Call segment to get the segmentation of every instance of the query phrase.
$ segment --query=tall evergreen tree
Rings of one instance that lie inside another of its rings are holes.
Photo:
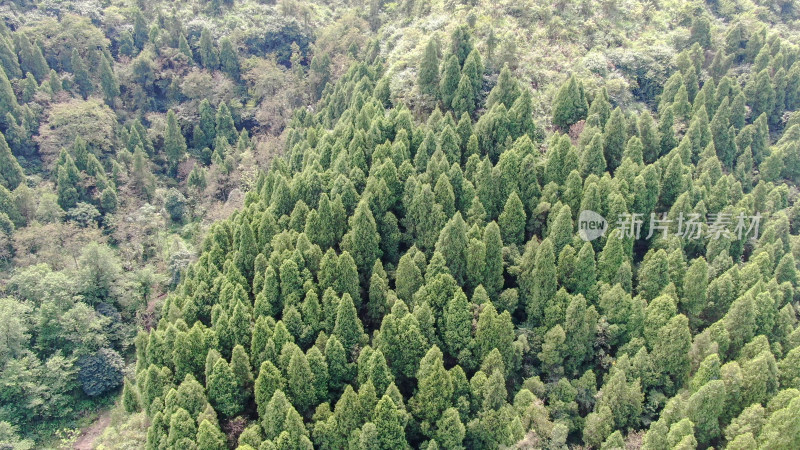
[[[436,252],[441,254],[444,258],[450,273],[459,284],[463,284],[467,274],[467,229],[460,212],[456,212],[441,231],[435,248]]]
[[[461,77],[458,86],[453,95],[451,106],[454,113],[458,115],[465,113],[472,115],[474,113],[476,106],[476,102],[474,96],[474,90],[473,85],[470,79],[467,75],[461,75]]]
[[[621,163],[625,144],[627,140],[626,133],[626,122],[621,110],[618,106],[612,113],[605,128],[604,145],[604,155],[609,170],[613,172]]]
[[[510,108],[520,94],[520,90],[518,82],[512,74],[507,65],[505,65],[500,72],[497,83],[488,96],[486,103],[486,108],[490,110],[495,104],[501,104],[505,105],[506,109]]]
[[[80,94],[85,100],[93,91],[93,86],[86,64],[76,48],[72,50],[71,63],[72,72],[74,76],[74,80],[78,88]]]
[[[186,142],[175,114],[173,110],[169,110],[167,114],[167,126],[164,141],[164,148],[167,159],[169,165],[169,169],[172,174],[176,174],[178,165],[182,160],[185,155],[187,148]]]
[[[14,52],[13,47],[13,43],[11,40],[4,37],[0,37],[0,67],[4,70],[6,74],[12,78],[19,78],[23,76],[17,56]]]
[[[337,337],[341,342],[345,350],[348,354],[353,351],[355,347],[361,343],[364,337],[363,326],[358,316],[352,300],[349,294],[345,293],[340,300],[336,315],[336,320],[333,335]]]
[[[204,28],[201,33],[199,47],[200,61],[203,67],[210,70],[216,70],[219,66],[219,56],[215,47],[214,46],[211,35],[208,29]]]
[[[217,139],[224,138],[227,144],[232,145],[237,139],[238,134],[236,130],[233,118],[229,109],[225,102],[221,102],[217,110],[215,117],[215,130],[213,134]]]
[[[29,73],[33,74],[37,81],[41,82],[47,77],[49,70],[47,62],[43,55],[42,50],[37,44],[32,43],[28,36],[25,32],[21,32],[14,35],[18,53],[21,73]],[[73,65],[73,74],[75,72]]]
[[[101,84],[106,102],[112,104],[115,98],[120,95],[119,83],[108,59],[103,55],[101,66],[100,76]]]
[[[9,127],[11,121],[8,119],[9,115],[14,119],[18,116],[20,108],[13,90],[5,71],[0,68],[0,125],[7,127]]]
[[[355,261],[357,267],[365,277],[369,276],[369,272],[376,260],[381,257],[380,242],[380,236],[377,231],[376,223],[367,201],[361,201],[356,209],[355,213],[350,219],[350,229],[344,237],[342,241],[342,248],[350,253]]]
[[[207,388],[209,400],[216,410],[226,417],[233,417],[242,411],[245,405],[243,404],[245,392],[241,388],[231,367],[224,359],[220,358],[214,364],[211,372],[207,379]]]
[[[439,84],[439,52],[436,40],[432,37],[426,45],[423,56],[418,68],[417,75],[417,83],[422,94],[435,98],[438,96]]]
[[[24,173],[19,163],[13,154],[6,141],[4,135],[0,132],[0,184],[11,191],[17,188],[25,179]]]
[[[440,79],[439,88],[440,97],[444,105],[448,106],[452,105],[453,99],[459,84],[461,76],[460,71],[460,66],[457,57],[454,55],[450,55],[445,61]]]
[[[58,166],[57,185],[58,203],[64,210],[68,210],[74,207],[80,199],[80,195],[78,191],[79,187],[80,175],[77,168],[74,163],[73,159],[69,155],[65,153],[64,163]]]
[[[500,227],[502,239],[504,243],[509,244],[522,245],[525,237],[525,227],[527,220],[523,204],[516,191],[513,191],[506,202],[503,212],[499,215],[498,222]]]
[[[577,122],[586,118],[589,108],[584,92],[582,83],[578,81],[573,74],[559,89],[553,103],[553,123],[565,129]]]
[[[499,227],[496,222],[492,221],[485,227],[483,235],[483,241],[486,251],[486,269],[484,273],[484,287],[491,298],[496,298],[503,286],[504,285],[502,251],[503,244]]]
[[[603,150],[603,134],[598,132],[593,135],[588,145],[584,148],[581,160],[581,171],[584,176],[594,174],[598,176],[602,176],[606,169],[606,162]]]
[[[221,46],[219,56],[221,69],[234,80],[239,80],[241,70],[238,55],[229,38],[223,38],[221,41]]]

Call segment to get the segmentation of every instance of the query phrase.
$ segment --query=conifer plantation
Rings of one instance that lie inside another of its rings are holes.
[[[800,201],[800,7],[791,2],[741,1],[610,4],[370,1],[360,5],[324,2],[217,0],[181,2],[69,1],[58,4],[20,0],[0,8],[0,246],[0,447],[175,450],[372,449],[800,449]],[[586,232],[595,215],[607,222],[599,237]],[[94,435],[81,431],[99,416],[104,428]]]

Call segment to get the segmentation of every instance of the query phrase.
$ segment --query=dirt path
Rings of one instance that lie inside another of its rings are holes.
[[[92,450],[94,447],[96,439],[100,436],[109,424],[111,419],[111,409],[106,409],[101,414],[90,426],[85,429],[75,443],[73,448],[76,450]]]

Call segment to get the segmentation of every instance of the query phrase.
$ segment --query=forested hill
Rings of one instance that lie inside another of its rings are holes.
[[[792,449],[800,447],[800,352],[798,266],[800,235],[800,63],[794,3],[734,1],[703,3],[472,4],[408,2],[353,5],[286,1],[277,5],[227,1],[159,3],[15,2],[0,6],[6,23],[0,27],[0,252],[3,261],[0,356],[0,444],[16,449],[54,446],[53,430],[81,426],[80,417],[116,400],[109,427],[95,443],[98,448],[197,449],[679,448]],[[55,433],[69,446],[71,432]]]

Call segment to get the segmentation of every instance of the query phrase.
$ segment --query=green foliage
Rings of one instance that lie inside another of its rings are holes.
[[[562,128],[567,128],[577,122],[586,118],[589,111],[589,106],[586,99],[582,82],[578,81],[573,74],[560,88],[553,102],[553,123]],[[595,101],[602,102],[604,99],[600,97]],[[598,113],[602,115],[602,111],[595,111]],[[606,123],[601,120],[601,125]]]
[[[589,23],[583,10],[539,5],[535,28],[525,16],[486,4],[439,8],[419,2],[383,3],[375,0],[365,8],[363,25],[351,5],[216,2],[104,9],[101,19],[89,19],[70,1],[43,15],[34,4],[12,9],[0,30],[0,262],[4,297],[0,304],[0,442],[47,445],[49,430],[112,398],[121,382],[122,408],[107,435],[134,447],[167,448],[379,448],[621,447],[643,436],[643,448],[794,448],[798,349],[796,307],[797,209],[793,187],[800,178],[796,92],[800,82],[791,11],[747,3],[630,5],[622,16],[612,8],[593,8]],[[715,214],[745,222],[758,211],[762,218],[759,238],[676,236],[675,228],[695,215],[708,231]],[[575,237],[582,210],[593,210],[609,220],[606,234],[588,243]],[[616,221],[625,213],[642,214],[643,236],[619,238]],[[651,228],[650,212],[671,222],[669,236]]]
[[[7,143],[4,135],[0,132],[0,185],[9,190],[14,190],[25,180],[25,176],[23,170],[15,157],[12,153]]]
[[[123,360],[117,352],[112,349],[106,348],[102,348],[92,355],[88,355],[82,358],[77,362],[80,368],[78,378],[85,393],[90,396],[98,396],[111,389],[118,387],[123,382],[123,374],[122,370],[124,366]]]
[[[439,84],[439,50],[437,47],[437,42],[431,38],[425,48],[423,56],[420,62],[417,74],[417,83],[422,94],[433,97],[437,96]]]

